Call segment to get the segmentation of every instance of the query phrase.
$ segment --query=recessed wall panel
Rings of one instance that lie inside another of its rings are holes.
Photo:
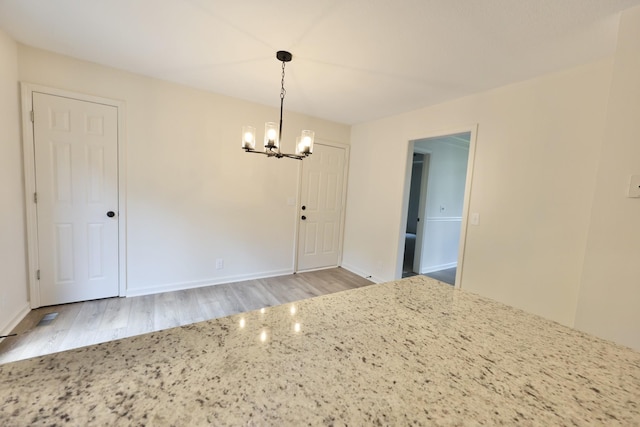
[[[87,230],[88,272],[89,279],[93,279],[102,278],[104,275],[104,225],[99,223],[94,224],[88,224]]]
[[[312,255],[316,253],[317,244],[316,239],[318,227],[318,223],[307,223],[306,227],[305,246],[305,255]]]
[[[104,148],[100,146],[89,146],[87,149],[88,177],[88,201],[91,203],[97,203],[102,202],[105,178]]]
[[[49,126],[50,130],[61,132],[71,132],[70,119],[70,110],[63,110],[49,109]]]
[[[73,282],[74,280],[74,262],[73,225],[66,223],[55,224],[55,246],[56,256],[55,273],[56,283]]]
[[[89,116],[88,114],[85,118],[85,133],[91,135],[96,135],[100,136],[104,135],[104,118],[101,116]]]
[[[323,237],[323,241],[322,250],[323,253],[332,252],[334,249],[335,224],[331,222],[324,223]]]
[[[329,173],[326,178],[327,180],[327,187],[325,207],[328,211],[333,211],[337,210],[338,202],[338,191],[341,191],[342,189],[338,187],[338,176],[334,173]]]
[[[319,205],[320,173],[314,172],[310,172],[308,178],[307,208],[314,211],[318,209]]]
[[[51,155],[54,183],[53,181],[54,200],[60,203],[70,203],[72,200],[72,170],[71,145],[67,143],[63,143],[52,141],[51,144],[52,157]]]

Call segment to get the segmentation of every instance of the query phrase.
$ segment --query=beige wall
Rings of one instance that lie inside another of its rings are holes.
[[[353,127],[351,140],[353,161],[350,169],[343,265],[366,276],[371,275],[378,281],[394,279],[399,243],[403,235],[401,214],[406,172],[408,141],[439,133],[478,125],[470,212],[480,213],[480,225],[468,227],[462,288],[532,312],[568,325],[573,325],[584,255],[599,153],[601,148],[613,61],[606,59],[598,62],[439,105]]]
[[[261,130],[265,121],[278,120],[278,108],[263,106],[109,68],[21,45],[19,49],[19,78],[23,81],[124,101],[126,105],[127,173],[127,205],[128,295],[137,294],[288,273],[293,270],[294,238],[297,208],[287,204],[288,198],[297,198],[299,161],[284,159],[278,160],[244,153],[239,146],[242,124],[252,124]],[[349,143],[349,127],[285,111],[282,150],[293,151],[296,135],[303,129],[315,129],[317,139]],[[224,258],[224,270],[215,270],[216,258]],[[280,102],[276,95],[273,106]]]
[[[27,267],[25,241],[26,232],[25,223],[25,209],[22,160],[22,147],[20,137],[20,128],[17,44],[0,30],[0,198],[1,202],[0,217],[1,230],[0,239],[0,334],[7,334],[29,309],[26,282]]]
[[[640,6],[624,13],[621,21],[603,145],[598,166],[598,174],[589,230],[589,236],[582,274],[582,282],[575,325],[579,329],[602,336],[640,350],[640,198],[626,198],[630,175],[640,174]]]

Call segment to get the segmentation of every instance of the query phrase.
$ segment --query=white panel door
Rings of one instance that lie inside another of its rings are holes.
[[[306,270],[337,266],[340,258],[343,199],[343,189],[345,170],[345,149],[321,144],[315,144],[313,155],[303,160],[301,190],[301,204],[299,214],[298,270]]]
[[[36,173],[38,254],[40,275],[39,286],[41,306],[117,296],[119,291],[118,274],[118,166],[117,107],[46,94],[33,92],[35,169]]]

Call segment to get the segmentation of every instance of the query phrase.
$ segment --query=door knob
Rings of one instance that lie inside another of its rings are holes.
[[[301,208],[302,210],[306,210],[306,206],[304,204]]]
[[[111,211],[108,211],[106,215],[110,218],[113,218],[115,216],[115,212]]]
[[[306,220],[306,216],[302,215],[304,216],[301,216],[302,221],[303,220]]]

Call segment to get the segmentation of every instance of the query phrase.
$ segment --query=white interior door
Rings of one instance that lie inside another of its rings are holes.
[[[48,94],[33,92],[35,170],[40,302],[42,306],[117,296],[119,291],[118,274],[118,116],[116,107]]]
[[[312,155],[302,161],[301,202],[299,214],[299,232],[297,270],[309,270],[337,266],[340,260],[342,227],[343,200],[346,153],[344,148],[320,144],[316,144]]]

